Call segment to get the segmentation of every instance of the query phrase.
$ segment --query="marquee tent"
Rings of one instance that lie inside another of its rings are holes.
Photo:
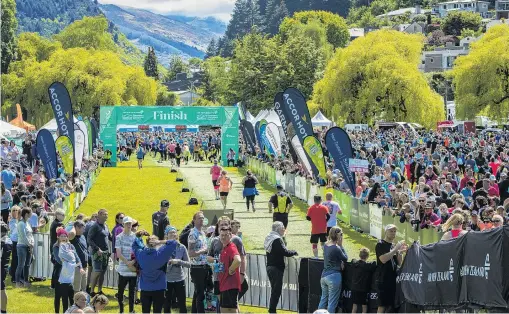
[[[51,132],[56,132],[58,128],[55,118],[54,118],[48,122],[43,126],[42,125],[41,129],[46,129],[50,131]],[[75,116],[74,119],[74,123],[78,122],[78,120]]]
[[[253,117],[253,115],[248,111],[247,111],[245,119],[249,122],[251,122],[255,121],[255,117]]]
[[[27,133],[25,129],[18,127],[7,122],[3,121],[0,120],[0,134],[5,137],[8,138],[15,138],[20,137]]]
[[[322,111],[318,111],[316,115],[311,119],[313,127],[329,127],[333,125],[332,121],[326,118],[321,112]]]

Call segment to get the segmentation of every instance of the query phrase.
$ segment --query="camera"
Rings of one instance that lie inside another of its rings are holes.
[[[413,230],[414,228],[414,230],[416,233],[419,229],[420,220],[418,219],[414,219],[409,222],[411,223]]]

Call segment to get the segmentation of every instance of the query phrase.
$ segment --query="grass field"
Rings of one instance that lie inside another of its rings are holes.
[[[154,162],[150,157],[144,162],[145,168],[138,170],[136,161],[123,162],[116,168],[103,168],[98,178],[83,204],[74,214],[82,213],[89,215],[104,207],[110,214],[107,223],[111,230],[114,225],[114,217],[116,213],[121,212],[132,217],[140,222],[141,228],[151,232],[151,214],[158,210],[161,199],[168,199],[171,204],[169,211],[170,223],[180,229],[190,222],[193,214],[200,209],[198,205],[191,206],[187,205],[189,194],[180,193],[182,184],[175,181],[176,173],[170,173],[168,168]],[[49,288],[50,281],[36,283],[30,288],[14,289],[8,278],[7,291],[9,299],[8,312],[15,313],[44,313],[53,312],[53,301],[54,291]],[[341,224],[344,232],[344,245],[350,258],[357,258],[356,254],[362,246],[367,246],[374,253],[375,240],[366,235],[361,234]],[[113,313],[118,312],[118,303],[113,297],[116,291],[112,289],[103,289],[109,297],[110,301],[104,312]],[[308,205],[294,198],[294,212],[299,212],[299,217],[305,220],[305,215]],[[266,313],[268,309],[246,306],[241,306],[242,313]],[[244,242],[248,251],[259,248],[261,244],[251,242],[249,234],[244,234]],[[266,183],[261,183],[261,189],[271,193],[275,193],[275,188]],[[195,194],[200,200],[202,198],[204,186],[195,186]],[[229,168],[230,174],[244,175],[243,171],[239,171],[235,168]],[[295,249],[299,250],[310,251],[309,242]],[[209,177],[203,179],[209,189]],[[135,309],[138,313],[142,312],[139,304]],[[190,312],[190,302],[188,298],[188,309]],[[259,226],[265,230],[268,226]],[[290,313],[283,311],[277,311],[281,313]]]

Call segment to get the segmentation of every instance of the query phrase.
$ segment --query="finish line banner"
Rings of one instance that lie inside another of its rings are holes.
[[[231,147],[237,154],[238,150],[239,113],[237,107],[174,107],[144,106],[100,106],[100,137],[103,142],[104,149],[112,152],[111,163],[116,166],[116,152],[117,146],[116,139],[117,125],[121,124],[128,125],[159,125],[164,124],[177,125],[221,126],[221,142],[222,146],[221,153],[223,165],[226,166],[226,155]]]

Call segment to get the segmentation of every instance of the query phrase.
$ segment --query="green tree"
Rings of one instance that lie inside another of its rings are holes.
[[[57,41],[61,42],[64,49],[79,47],[90,49],[117,51],[117,47],[114,42],[111,33],[108,32],[108,20],[103,16],[99,16],[97,17],[86,17],[71,24],[58,34],[54,36]]]
[[[265,31],[268,33],[273,35],[278,33],[279,27],[281,23],[289,14],[285,4],[284,0],[268,0],[267,4],[267,8],[265,16]]]
[[[180,55],[172,55],[170,61],[168,70],[168,74],[165,79],[168,81],[175,80],[178,73],[189,73],[190,69],[189,70],[189,65],[182,59]]]
[[[205,60],[203,64],[203,78],[201,92],[202,98],[208,101],[224,105],[228,103],[228,101],[231,97],[229,85],[230,79],[228,68],[228,62],[226,59],[217,56]]]
[[[455,94],[457,113],[459,117],[467,119],[475,117],[479,112],[483,111],[493,118],[507,118],[509,111],[509,25],[499,25],[489,29],[480,40],[472,44],[468,55],[457,58],[452,73]]]
[[[21,33],[18,39],[17,50],[17,60],[23,60],[34,59],[39,62],[43,61],[48,59],[51,54],[58,50],[62,48],[61,42],[52,41],[49,39],[42,37],[36,33]]]
[[[198,71],[201,70],[201,65],[202,67],[203,61],[199,58],[193,57],[188,60],[188,62],[190,70]]]
[[[371,1],[370,8],[372,15],[376,16],[381,15],[394,10],[396,8],[396,4],[394,1],[390,0],[376,0],[372,2]]]
[[[168,92],[165,87],[162,87],[158,92],[156,102],[156,106],[173,106],[177,105],[179,101],[179,97],[174,93],[172,92]]]
[[[314,90],[313,100],[318,107],[327,109],[326,114],[337,117],[341,123],[368,123],[372,124],[377,120],[417,122],[427,127],[434,127],[437,121],[444,119],[444,107],[441,97],[429,87],[424,76],[418,69],[423,42],[422,36],[405,34],[395,31],[384,30],[369,33],[365,36],[354,41],[346,48],[338,50],[327,66],[323,79],[316,83]]]
[[[155,78],[157,80],[159,77],[158,64],[156,55],[153,47],[148,47],[148,52],[144,62],[144,69],[145,73],[147,76]]]
[[[466,29],[473,30],[474,32],[478,31],[481,25],[482,18],[479,14],[475,12],[459,11],[453,11],[448,13],[442,25],[442,28],[445,34],[448,35],[460,36],[463,30]]]
[[[280,27],[280,33],[283,39],[286,39],[291,28],[299,24],[305,24],[311,21],[317,21],[325,28],[328,42],[333,45],[334,48],[345,47],[348,42],[350,37],[347,25],[344,19],[338,15],[329,12],[321,11],[304,11],[295,13],[293,17],[284,20]]]
[[[350,27],[371,28],[376,28],[380,25],[381,21],[374,16],[371,12],[370,8],[366,6],[362,6],[362,7],[350,9],[347,19],[347,23]]]
[[[214,38],[212,38],[208,45],[206,53],[204,59],[205,59],[218,55],[218,47]]]
[[[4,74],[8,72],[9,65],[12,60],[14,56],[16,44],[15,41],[15,34],[17,27],[18,23],[16,17],[16,2],[13,0],[1,0],[1,73]]]

